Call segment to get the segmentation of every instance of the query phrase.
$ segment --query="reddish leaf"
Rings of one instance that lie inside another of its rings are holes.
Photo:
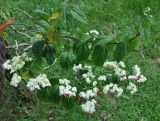
[[[4,32],[6,27],[13,23],[15,20],[15,18],[12,18],[8,21],[6,21],[0,25],[0,33]]]

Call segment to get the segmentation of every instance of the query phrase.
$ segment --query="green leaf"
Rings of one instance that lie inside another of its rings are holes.
[[[42,27],[46,29],[48,29],[50,26],[47,21],[43,20],[40,20],[35,23]]]
[[[108,54],[107,48],[103,45],[104,46],[100,45],[99,45],[95,46],[95,47],[92,53],[92,59],[94,64],[100,66],[103,64],[106,59],[106,58]]]
[[[56,54],[56,50],[55,50],[54,46],[51,45],[45,46],[43,53],[43,58],[44,56],[48,64],[49,65],[53,64],[53,63],[55,59]]]
[[[90,35],[86,35],[84,36],[83,36],[81,40],[77,43],[75,47],[78,48],[84,44],[89,40],[91,39],[91,36]]]
[[[72,9],[74,10],[70,10],[71,15],[77,20],[80,22],[85,23],[87,23],[87,17],[85,13],[79,9]]]
[[[45,44],[45,41],[41,40],[42,41],[37,41],[33,44],[32,51],[35,57],[37,58],[41,58],[42,56],[43,49]]]
[[[115,39],[116,35],[115,34],[111,34],[109,35],[104,38],[100,40],[95,43],[95,47],[97,45],[104,45],[110,42]]]
[[[137,40],[133,40],[133,41],[128,42],[127,50],[130,52],[131,51],[135,49],[138,43],[138,41]]]
[[[74,47],[74,50],[73,50],[76,56],[77,61],[80,61],[78,62],[83,61],[84,61],[88,59],[90,52],[88,45],[86,43],[84,44],[78,48]],[[77,44],[73,45],[76,46],[76,45]]]
[[[39,18],[45,19],[49,17],[49,14],[39,9],[37,9],[36,11],[35,9],[36,16],[41,17]]]
[[[63,52],[60,57],[60,61],[61,67],[65,68],[69,68],[68,67],[73,65],[74,64],[76,59],[74,55],[71,53],[67,52]]]
[[[125,43],[118,43],[116,46],[116,48],[114,52],[114,60],[117,60],[115,61],[120,62],[123,58],[125,55],[127,51],[127,44]]]

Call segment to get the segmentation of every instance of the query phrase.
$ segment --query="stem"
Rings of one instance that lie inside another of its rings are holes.
[[[30,38],[32,37],[27,34],[17,30],[14,26],[10,25],[9,26],[10,28],[19,34],[23,35],[28,38]]]

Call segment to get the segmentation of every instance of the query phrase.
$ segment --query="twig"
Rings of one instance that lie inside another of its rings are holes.
[[[24,43],[20,44],[18,46],[18,44],[11,46],[6,46],[7,49],[13,48],[17,48],[23,46],[31,46],[31,43]],[[15,39],[15,41],[16,41],[16,40]]]
[[[29,17],[30,18],[32,18],[32,16],[30,15],[25,11],[21,9],[18,8],[16,9],[20,11]]]
[[[44,70],[46,70],[52,66],[56,63],[58,59],[56,58],[52,65],[45,67]]]
[[[32,49],[32,45],[30,45],[30,46],[23,50],[23,52],[24,52],[30,49],[31,47]]]
[[[127,42],[131,42],[132,41],[141,35],[140,34],[139,31],[135,36],[128,40]]]
[[[16,32],[22,35],[23,35],[28,38],[30,38],[32,37],[27,34],[17,30],[14,26],[10,25],[9,26],[10,28]]]

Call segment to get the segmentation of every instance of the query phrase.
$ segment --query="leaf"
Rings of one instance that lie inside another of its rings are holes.
[[[45,41],[41,40],[42,41],[37,41],[33,44],[32,51],[35,57],[37,58],[41,58],[42,56],[43,49],[45,44]]]
[[[1,24],[0,25],[0,33],[4,32],[6,27],[13,23],[15,20],[15,18],[13,18]]]
[[[47,29],[51,26],[48,24],[49,23],[44,20],[40,20],[36,22],[37,24],[46,29]]]
[[[79,9],[72,9],[74,10],[70,10],[71,15],[77,20],[80,22],[85,23],[87,23],[87,17],[85,13]]]
[[[55,59],[56,53],[54,46],[51,45],[45,46],[43,53],[43,58],[44,56],[48,64],[49,65],[53,64],[53,63]]]
[[[87,35],[83,36],[83,38],[76,44],[76,48],[78,48],[88,41],[90,38],[91,40],[91,36],[90,35]]]
[[[137,40],[133,40],[133,41],[128,42],[127,50],[130,52],[131,51],[135,49],[138,43],[138,41]]]
[[[63,52],[60,57],[60,61],[61,67],[65,68],[69,68],[68,67],[73,65],[75,61],[76,60],[74,55],[71,53],[67,52]]]
[[[44,19],[48,18],[49,16],[49,14],[39,9],[38,9],[36,10],[35,11],[36,15],[41,18]]]
[[[120,62],[123,58],[125,55],[127,51],[127,44],[125,43],[118,43],[116,46],[116,48],[114,52],[114,59],[118,62]]]
[[[106,58],[108,54],[106,47],[104,45],[102,46],[103,45],[99,45],[95,46],[95,47],[92,53],[92,59],[94,64],[100,66],[103,64],[106,59]]]
[[[95,43],[95,47],[97,45],[104,45],[110,42],[115,39],[116,35],[115,34],[111,34],[109,35],[104,38],[100,40]]]
[[[88,59],[90,53],[88,45],[86,43],[84,44],[78,48],[74,47],[74,50],[73,50],[76,56],[77,61],[83,61]],[[73,45],[76,46],[76,45],[77,44]]]
[[[54,26],[50,28],[47,33],[47,37],[50,43],[56,45],[57,45],[57,44],[59,41],[61,37],[60,30],[61,29],[57,26]]]
[[[49,17],[48,22],[50,22],[51,20],[58,19],[60,17],[60,13],[59,12],[55,12]]]

